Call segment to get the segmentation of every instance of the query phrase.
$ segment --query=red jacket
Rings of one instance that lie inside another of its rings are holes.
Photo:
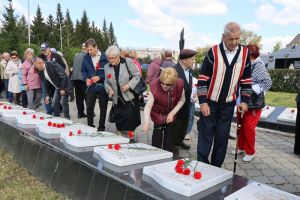
[[[159,77],[150,83],[150,90],[154,97],[154,102],[150,115],[153,122],[157,125],[161,125],[166,124],[166,120],[167,116],[177,104],[179,101],[182,95],[183,90],[183,86],[184,84],[182,80],[178,78],[171,91],[164,91],[161,86]],[[176,116],[175,115],[174,118],[174,122],[176,118]]]

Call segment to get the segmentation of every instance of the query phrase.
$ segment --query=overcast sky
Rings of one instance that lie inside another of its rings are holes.
[[[271,51],[277,41],[281,41],[284,46],[294,38],[300,31],[300,0],[196,0],[97,0],[92,0],[78,1],[66,0],[60,1],[56,0],[50,1],[43,0],[37,1],[29,0],[31,19],[35,15],[38,3],[40,6],[45,19],[51,14],[56,16],[56,7],[58,2],[60,3],[64,14],[68,8],[73,21],[81,18],[83,10],[86,10],[90,21],[94,21],[100,28],[105,17],[109,23],[112,20],[119,45],[123,47],[160,47],[165,48],[178,49],[178,42],[180,32],[183,26],[185,30],[186,47],[191,48],[202,47],[220,42],[224,24],[230,21],[235,21],[241,24],[243,28],[253,31],[257,34],[262,36],[263,51]],[[27,0],[13,0],[13,5],[19,15],[24,14],[27,18]],[[0,10],[2,14],[7,1],[0,0]]]

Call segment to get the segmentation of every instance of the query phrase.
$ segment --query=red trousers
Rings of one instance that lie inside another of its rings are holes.
[[[238,137],[238,146],[239,150],[245,150],[245,151],[247,155],[251,155],[255,154],[255,129],[258,123],[259,119],[261,115],[262,109],[250,109],[246,112],[245,112],[243,117],[241,121],[241,126],[240,133]]]

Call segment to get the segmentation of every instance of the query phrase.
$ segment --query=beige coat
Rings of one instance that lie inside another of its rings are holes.
[[[8,79],[8,75],[5,73],[5,69],[7,65],[7,62],[3,59],[0,63],[0,72],[1,78],[2,80],[7,79]]]
[[[130,80],[129,81],[129,76],[125,63],[120,63],[119,80],[119,84],[122,86],[128,84],[131,89],[136,87],[141,77],[138,69],[135,64],[134,64],[132,59],[128,58],[126,58],[126,60],[128,68],[132,75],[132,79]],[[112,97],[114,103],[117,104],[118,98],[117,94],[118,94],[117,88],[117,84],[113,67],[111,67],[109,63],[104,66],[105,76],[105,88],[107,92],[111,89],[114,91],[114,95]],[[124,93],[122,93],[124,100],[127,101],[134,99],[134,97],[133,93],[129,90],[128,90]],[[112,76],[111,77],[111,78],[108,77]]]
[[[11,61],[9,61],[5,70],[6,74],[7,74],[9,79],[8,90],[9,91],[13,93],[19,93],[21,92],[20,87],[21,82],[18,76],[18,72],[21,66],[21,62],[19,61],[14,62],[12,59]]]

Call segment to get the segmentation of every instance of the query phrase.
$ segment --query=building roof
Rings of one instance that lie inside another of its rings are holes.
[[[290,43],[286,45],[287,47],[291,46],[295,44],[300,44],[300,34],[299,34],[296,36],[295,37]]]
[[[269,55],[270,57],[272,56],[277,59],[288,58],[300,58],[300,46],[298,45],[292,45],[294,46],[287,47],[283,49],[277,50],[279,51],[274,52]]]

